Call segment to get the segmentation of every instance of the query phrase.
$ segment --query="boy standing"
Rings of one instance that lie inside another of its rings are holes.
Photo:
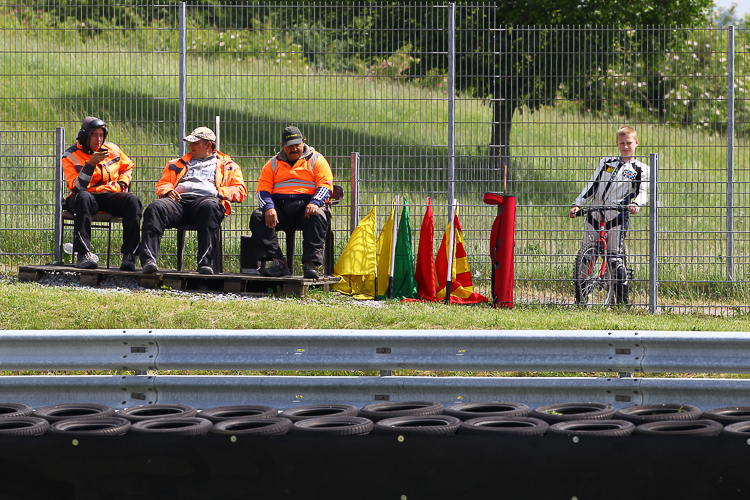
[[[624,242],[629,225],[629,215],[638,213],[641,207],[648,203],[648,194],[650,174],[650,167],[636,160],[634,156],[639,143],[636,132],[632,127],[624,126],[619,128],[616,134],[616,142],[620,153],[620,157],[605,157],[601,159],[589,182],[575,200],[568,213],[569,218],[574,218],[582,205],[591,200],[593,206],[627,205],[627,211],[614,209],[599,213],[589,213],[586,218],[585,231],[582,243],[582,248],[595,242],[599,237],[600,217],[604,217],[610,270],[614,280],[615,298],[618,304],[627,304],[629,300],[629,286],[626,267]],[[580,302],[580,297],[576,296],[576,302]]]

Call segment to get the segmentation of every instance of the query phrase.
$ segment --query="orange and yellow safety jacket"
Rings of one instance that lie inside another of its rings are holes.
[[[225,215],[229,215],[231,211],[231,202],[241,202],[247,197],[247,190],[240,167],[227,155],[218,151],[214,151],[217,158],[217,166],[215,178],[215,184],[220,195],[226,198],[221,200],[225,210]],[[193,159],[190,152],[180,158],[171,160],[165,166],[161,179],[157,182],[155,190],[157,195],[164,196],[173,189],[188,170],[187,164]]]
[[[127,191],[132,179],[133,162],[115,143],[105,142],[103,147],[110,150],[105,160],[96,165],[87,164],[93,153],[84,149],[78,141],[76,144],[67,149],[64,154],[62,160],[63,171],[66,178],[66,182],[71,195],[82,191],[99,192],[120,192]]]
[[[283,151],[272,158],[264,165],[257,184],[256,193],[260,208],[264,211],[274,207],[274,199],[302,199],[307,203],[312,203],[320,207],[327,202],[333,189],[333,176],[329,163],[322,155],[306,144],[305,149],[301,157],[292,166]]]

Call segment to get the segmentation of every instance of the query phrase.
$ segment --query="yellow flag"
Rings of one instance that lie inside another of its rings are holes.
[[[334,275],[341,278],[340,282],[331,287],[339,292],[362,300],[374,298],[375,290],[376,256],[376,226],[375,207],[359,224],[352,233],[346,246],[334,267]],[[387,273],[386,275],[386,287],[387,285]]]
[[[393,229],[395,222],[396,207],[392,204],[392,211],[383,228],[377,242],[377,263],[378,285],[378,295],[384,298],[387,294],[389,281],[391,260],[391,251],[393,243]]]

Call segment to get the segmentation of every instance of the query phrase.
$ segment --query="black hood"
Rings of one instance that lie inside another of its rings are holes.
[[[92,116],[88,116],[83,121],[77,137],[78,143],[82,146],[84,150],[88,150],[89,146],[89,140],[92,132],[99,128],[104,128],[104,140],[106,141],[108,134],[107,124],[102,120]]]

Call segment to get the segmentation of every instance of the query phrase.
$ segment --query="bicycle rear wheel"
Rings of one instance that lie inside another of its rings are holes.
[[[614,291],[611,270],[608,264],[605,268],[604,275],[600,278],[599,274],[603,257],[603,250],[600,244],[594,244],[583,247],[579,252],[575,260],[574,271],[574,281],[575,303],[582,305],[611,305],[613,301]]]

